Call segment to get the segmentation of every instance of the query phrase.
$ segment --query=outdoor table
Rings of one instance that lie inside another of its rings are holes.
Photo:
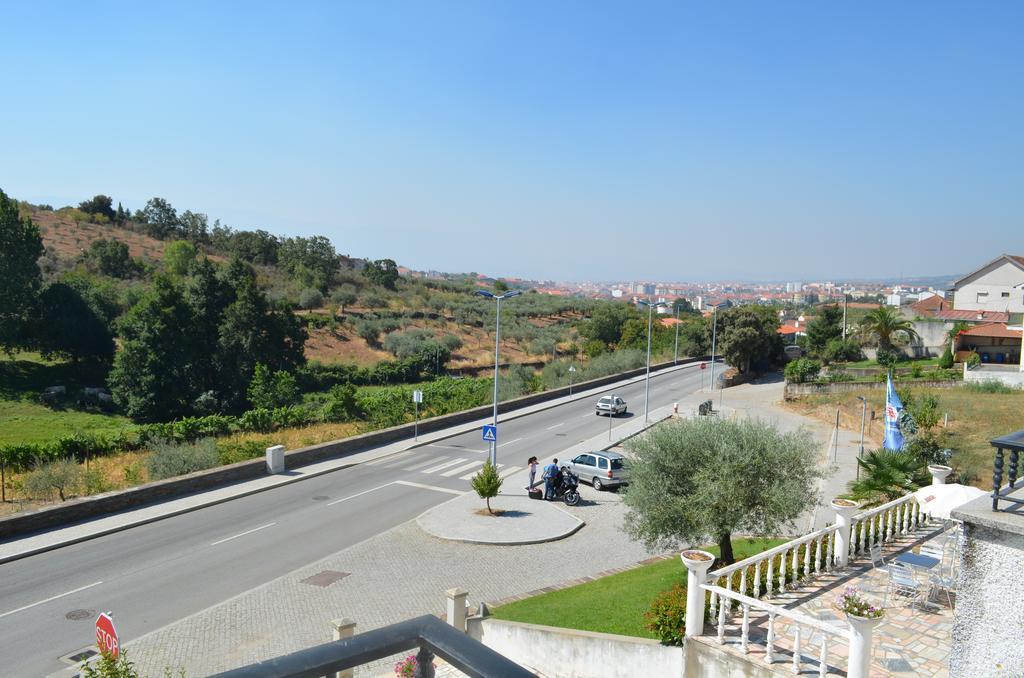
[[[935,557],[908,552],[897,557],[893,560],[924,570],[929,570],[940,564],[941,561]]]

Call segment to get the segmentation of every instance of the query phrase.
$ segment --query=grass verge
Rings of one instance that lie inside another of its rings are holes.
[[[644,616],[655,598],[678,583],[686,584],[686,570],[679,558],[671,558],[568,588],[542,594],[497,607],[492,613],[496,618],[542,625],[648,638],[658,638],[647,629]],[[780,539],[757,540],[753,539],[739,539],[733,542],[734,554],[738,561],[785,542]],[[717,546],[706,549],[718,556]]]

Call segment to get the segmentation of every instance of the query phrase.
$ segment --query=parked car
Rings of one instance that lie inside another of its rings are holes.
[[[625,414],[627,410],[626,402],[617,395],[603,396],[597,401],[595,415],[605,414],[609,416],[614,416],[620,414]]]
[[[589,483],[598,491],[608,487],[620,486],[628,481],[628,472],[623,455],[614,452],[604,451],[596,451],[578,455],[568,463],[569,469],[583,481]]]

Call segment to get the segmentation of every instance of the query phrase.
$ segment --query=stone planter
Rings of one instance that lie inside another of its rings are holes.
[[[708,552],[695,549],[689,549],[680,553],[680,557],[687,570],[687,590],[685,628],[685,635],[689,637],[702,635],[704,626],[705,596],[701,586],[705,584],[707,572],[714,562],[715,556]]]
[[[947,478],[951,473],[953,469],[948,466],[935,464],[937,465],[928,465],[928,470],[932,477],[932,485],[940,485],[945,484]]]
[[[714,555],[706,551],[691,549],[681,551],[680,557],[685,566],[689,569],[700,569],[706,572],[713,563],[715,559]]]
[[[877,618],[866,618],[847,613],[846,617],[850,630],[850,645],[849,662],[847,674],[849,678],[869,678],[874,628],[885,620],[884,611],[882,616]]]
[[[833,498],[831,502],[831,506],[835,512],[837,528],[834,547],[835,563],[838,567],[846,567],[848,563],[851,540],[851,528],[852,518],[860,507],[859,503],[851,500],[840,498]]]

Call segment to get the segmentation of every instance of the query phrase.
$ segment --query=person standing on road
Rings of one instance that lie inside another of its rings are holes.
[[[543,478],[545,482],[545,500],[554,500],[555,480],[559,472],[558,461],[556,457],[551,464],[545,465],[543,472]]]
[[[535,477],[539,463],[536,456],[531,456],[528,461],[529,471],[529,485],[525,488],[529,491],[533,489],[535,482]]]

